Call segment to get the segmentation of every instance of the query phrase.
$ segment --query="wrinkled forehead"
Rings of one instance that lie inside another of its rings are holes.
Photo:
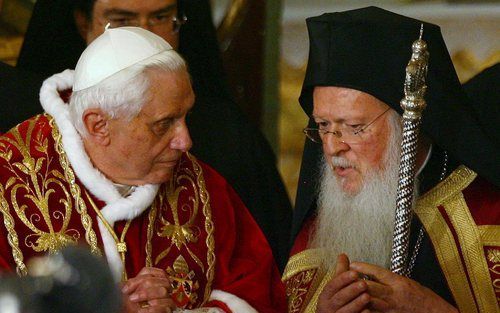
[[[369,114],[381,110],[386,110],[389,106],[377,98],[370,94],[356,89],[344,87],[332,86],[316,86],[313,90],[313,116],[319,113],[319,111],[328,111],[335,110],[344,111],[348,110],[351,112],[360,113],[360,114],[365,112]]]

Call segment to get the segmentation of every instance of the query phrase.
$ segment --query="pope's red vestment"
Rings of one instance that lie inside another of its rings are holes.
[[[415,207],[415,212],[430,238],[437,259],[457,307],[460,312],[488,313],[499,312],[500,294],[500,193],[498,188],[480,177],[476,173],[464,166],[460,166],[439,184],[419,198]],[[309,238],[314,228],[314,217],[306,222],[297,237],[283,277],[286,287],[289,313],[315,312],[319,296],[325,285],[333,276],[334,269],[327,271],[322,267],[319,250],[308,248]]]
[[[160,186],[152,185],[139,186],[128,196],[122,197],[113,184],[93,167],[83,147],[81,139],[69,120],[67,107],[57,92],[72,87],[72,72],[67,71],[52,77],[45,82],[41,92],[41,101],[47,113],[27,120],[0,137],[0,269],[17,271],[20,276],[27,273],[26,263],[32,257],[46,253],[52,253],[71,244],[86,245],[93,254],[105,256],[113,272],[119,277],[135,277],[144,266],[153,266],[166,271],[173,285],[172,296],[179,308],[186,309],[212,307],[227,312],[284,312],[286,307],[283,287],[268,244],[255,222],[235,192],[220,175],[188,153],[184,154],[178,163],[173,178]]]

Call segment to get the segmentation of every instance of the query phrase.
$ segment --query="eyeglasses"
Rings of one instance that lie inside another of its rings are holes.
[[[147,17],[146,23],[149,27],[166,26],[165,30],[169,30],[174,33],[178,33],[182,25],[187,24],[188,19],[184,13],[182,16],[173,16],[172,12],[163,12]],[[129,26],[141,27],[142,23],[140,17],[131,17],[119,15],[110,15],[107,19],[110,28],[113,28]]]
[[[373,124],[391,108],[388,108],[369,123],[361,127],[354,128],[351,126],[343,124],[339,130],[329,131],[325,129],[317,128],[304,128],[303,131],[310,140],[316,143],[323,143],[324,138],[326,134],[332,134],[341,140],[341,142],[349,144],[356,144],[361,143],[364,139],[363,134],[369,126]]]

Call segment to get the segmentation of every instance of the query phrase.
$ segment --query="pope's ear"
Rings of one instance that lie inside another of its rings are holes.
[[[105,146],[109,145],[110,141],[109,126],[109,116],[102,110],[97,108],[85,110],[82,116],[82,120],[85,128],[87,132],[86,138],[95,144]]]

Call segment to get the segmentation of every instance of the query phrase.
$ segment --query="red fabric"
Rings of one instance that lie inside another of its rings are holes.
[[[495,294],[500,305],[500,288],[496,288],[498,283],[494,283],[500,281],[500,272],[496,270],[491,269],[498,268],[498,264],[494,258],[492,257],[486,257],[486,259],[487,265],[490,270],[489,272],[490,278],[493,283],[494,289]],[[495,250],[498,250],[499,246],[483,246],[484,255],[487,256]]]
[[[77,237],[80,244],[86,244],[85,232],[80,216],[74,208],[74,200],[69,192],[71,186],[64,178],[64,171],[60,162],[48,117],[42,115],[26,121],[0,138],[0,202],[3,198],[8,203],[10,216],[13,220],[24,262],[36,255],[46,252],[41,234],[59,233],[64,234],[69,241]],[[215,243],[215,267],[213,283],[207,291],[218,289],[234,295],[246,301],[259,312],[286,312],[286,303],[283,286],[269,246],[257,225],[235,192],[220,175],[203,163],[199,162],[207,189],[214,229],[213,236]],[[154,266],[164,269],[181,282],[190,282],[182,287],[198,294],[186,308],[198,307],[206,295],[209,246],[207,242],[206,220],[202,203],[202,188],[194,175],[191,180],[183,179],[196,171],[196,164],[185,154],[178,165],[178,179],[174,188],[180,188],[176,210],[179,225],[184,226],[182,233],[175,225],[170,201],[156,199],[157,217],[152,228],[152,262]],[[125,238],[127,244],[126,269],[129,277],[134,277],[146,264],[146,248],[150,209],[146,211],[132,222]],[[4,214],[0,214],[0,268],[7,270],[16,269],[4,222]],[[39,209],[27,195],[34,196],[37,183],[48,199],[50,223],[46,223]],[[103,252],[96,215],[84,192],[85,188],[77,178],[76,182],[82,191],[81,198],[85,203],[100,247]],[[40,232],[34,234],[33,228],[27,227],[13,207],[11,199],[13,194],[19,206],[25,205],[24,214]],[[190,241],[183,237],[188,244],[177,246],[169,232],[164,229],[173,230],[182,235],[189,231],[197,238]],[[38,180],[36,185],[32,180],[33,176],[26,175],[31,172],[22,166],[36,168]],[[126,223],[118,222],[114,227],[119,238]],[[29,155],[15,147],[19,141],[28,147]],[[229,308],[215,300],[213,304],[229,313]],[[66,199],[72,209],[68,215],[62,199]],[[104,203],[91,196],[97,207],[102,208]],[[23,181],[28,183],[26,188],[13,187]],[[185,263],[181,266],[173,261],[179,262],[179,256],[183,256]],[[166,184],[160,188],[159,194],[166,194]],[[192,204],[197,194],[199,198],[197,208]],[[187,267],[188,273],[172,270]],[[53,181],[45,179],[45,188],[42,183],[44,175]],[[13,170],[18,177],[13,184]],[[62,216],[70,222],[64,226]],[[68,192],[70,199],[65,198]],[[32,246],[38,247],[36,252]]]
[[[464,275],[467,281],[468,286],[466,287],[470,290],[473,290],[473,284],[471,281],[471,277],[469,272],[467,266],[466,262],[464,258],[464,252],[460,243],[456,229],[454,227],[449,215],[447,213],[445,208],[441,205],[437,207],[437,208],[447,225],[447,227],[451,233],[453,237],[454,243],[454,247],[456,247],[460,260],[460,265],[463,270],[465,275]],[[473,292],[472,295],[475,305],[475,307],[479,309],[478,302],[475,294]]]
[[[224,312],[229,313],[233,313],[225,303],[220,301],[214,300],[207,302],[206,306],[209,307],[216,307],[223,310]],[[233,312],[236,313],[238,312]]]
[[[65,103],[69,103],[72,93],[72,89],[67,89],[63,91],[59,91],[59,95],[63,101]]]
[[[279,273],[273,259],[271,250],[264,236],[251,216],[240,199],[226,181],[212,169],[206,167],[204,171],[208,189],[214,203],[218,203],[220,208],[229,207],[241,208],[236,210],[219,209],[213,208],[213,217],[214,223],[226,226],[216,228],[215,237],[216,242],[225,242],[224,246],[219,244],[217,251],[218,260],[216,270],[217,274],[213,287],[235,295],[246,295],[242,297],[260,313],[271,312],[286,312],[285,292]],[[208,181],[214,182],[209,185]]]
[[[472,183],[463,190],[463,193],[471,214],[475,222],[478,226],[483,225],[500,225],[500,192],[499,188],[480,177],[477,177]]]

